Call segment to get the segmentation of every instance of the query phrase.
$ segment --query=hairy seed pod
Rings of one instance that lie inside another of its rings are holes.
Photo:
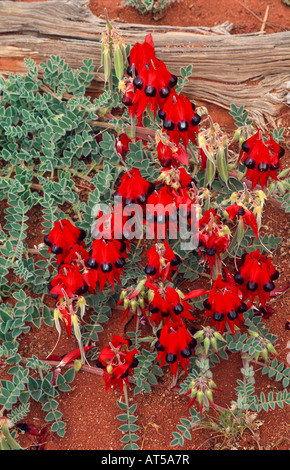
[[[104,66],[104,53],[105,47],[106,35],[103,31],[102,35],[101,46],[101,65]]]
[[[244,237],[244,231],[245,233],[243,221],[244,220],[240,219],[238,224],[237,233],[237,239],[239,246],[242,241]]]
[[[215,170],[216,172],[215,164],[211,161],[208,158],[206,166],[206,184],[211,185],[215,177]]]
[[[226,158],[225,152],[223,147],[219,147],[217,154],[217,167],[219,175],[225,184],[228,180],[228,174]]]
[[[123,76],[124,70],[124,61],[122,52],[118,42],[116,40],[114,43],[114,60],[115,72],[118,79],[119,80],[121,80]]]
[[[111,75],[112,69],[111,59],[110,55],[109,48],[106,44],[105,46],[104,51],[104,70],[105,82],[107,83],[109,80]]]

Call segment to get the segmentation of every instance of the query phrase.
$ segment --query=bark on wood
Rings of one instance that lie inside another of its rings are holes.
[[[290,32],[269,34],[231,35],[230,30],[232,25],[227,22],[215,28],[154,26],[120,23],[113,23],[124,37],[126,44],[133,44],[138,41],[143,42],[146,33],[152,32],[157,56],[166,63],[169,70],[176,75],[180,75],[180,67],[193,64],[193,76],[182,92],[194,99],[217,104],[229,110],[231,102],[238,106],[244,105],[261,125],[278,114],[281,108],[287,101],[286,83],[290,80]],[[101,44],[100,40],[102,32],[105,28],[105,20],[94,16],[89,9],[89,0],[58,0],[33,3],[13,2],[9,0],[1,0],[0,5],[0,72],[5,73],[17,72],[26,73],[23,61],[25,57],[33,58],[37,63],[44,61],[52,55],[58,55],[74,68],[80,67],[84,59],[92,58],[96,66],[94,83],[90,92],[102,92],[103,74],[100,65]]]

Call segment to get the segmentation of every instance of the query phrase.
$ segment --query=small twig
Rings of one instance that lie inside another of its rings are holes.
[[[266,24],[269,12],[269,4],[266,9],[265,14],[263,20],[262,27],[261,25],[260,33],[263,33],[265,29]]]
[[[265,21],[262,19],[255,13],[250,9],[247,7],[242,3],[238,1],[239,4],[250,13],[258,20],[261,22]],[[280,29],[284,29],[281,26],[281,25],[275,23],[269,22],[268,23],[266,19],[265,24],[273,28],[275,27]],[[257,33],[260,34],[261,32]],[[251,32],[250,34],[252,34]]]

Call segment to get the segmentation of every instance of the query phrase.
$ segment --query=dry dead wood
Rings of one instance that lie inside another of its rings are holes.
[[[137,41],[143,42],[145,34],[152,32],[158,58],[164,61],[171,72],[179,76],[181,66],[193,64],[193,75],[183,92],[194,99],[217,104],[229,110],[231,102],[239,106],[243,104],[261,125],[278,114],[286,99],[287,93],[286,84],[290,79],[290,32],[267,34],[231,35],[230,31],[232,24],[227,22],[215,28],[154,26],[119,23],[114,25],[124,37],[127,44],[133,44]],[[96,66],[94,82],[90,91],[101,92],[103,84],[103,72],[99,67],[101,50],[100,38],[105,26],[105,20],[94,16],[89,9],[89,0],[55,0],[44,2],[31,3],[2,0],[0,4],[0,72],[5,73],[18,72],[25,73],[24,57],[33,58],[38,63],[45,60],[51,55],[58,55],[74,68],[81,66],[83,59],[92,58]]]

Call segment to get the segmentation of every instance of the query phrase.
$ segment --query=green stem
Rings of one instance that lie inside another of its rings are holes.
[[[137,315],[135,331],[135,347],[137,347],[137,342],[138,340],[137,333],[139,329],[140,321],[140,316],[142,312],[140,310],[138,306],[137,308]]]
[[[136,127],[135,118],[133,115],[131,118],[131,138],[134,143],[136,139]]]
[[[12,165],[10,169],[8,174],[4,177],[4,180],[8,180],[13,172],[14,170],[15,169],[13,165]]]
[[[125,402],[127,407],[126,409],[128,425],[128,430],[130,446],[132,447],[132,439],[131,435],[132,435],[130,427],[131,423],[130,422],[129,403],[128,395],[128,391],[127,386],[125,382],[123,382],[123,389]]]

